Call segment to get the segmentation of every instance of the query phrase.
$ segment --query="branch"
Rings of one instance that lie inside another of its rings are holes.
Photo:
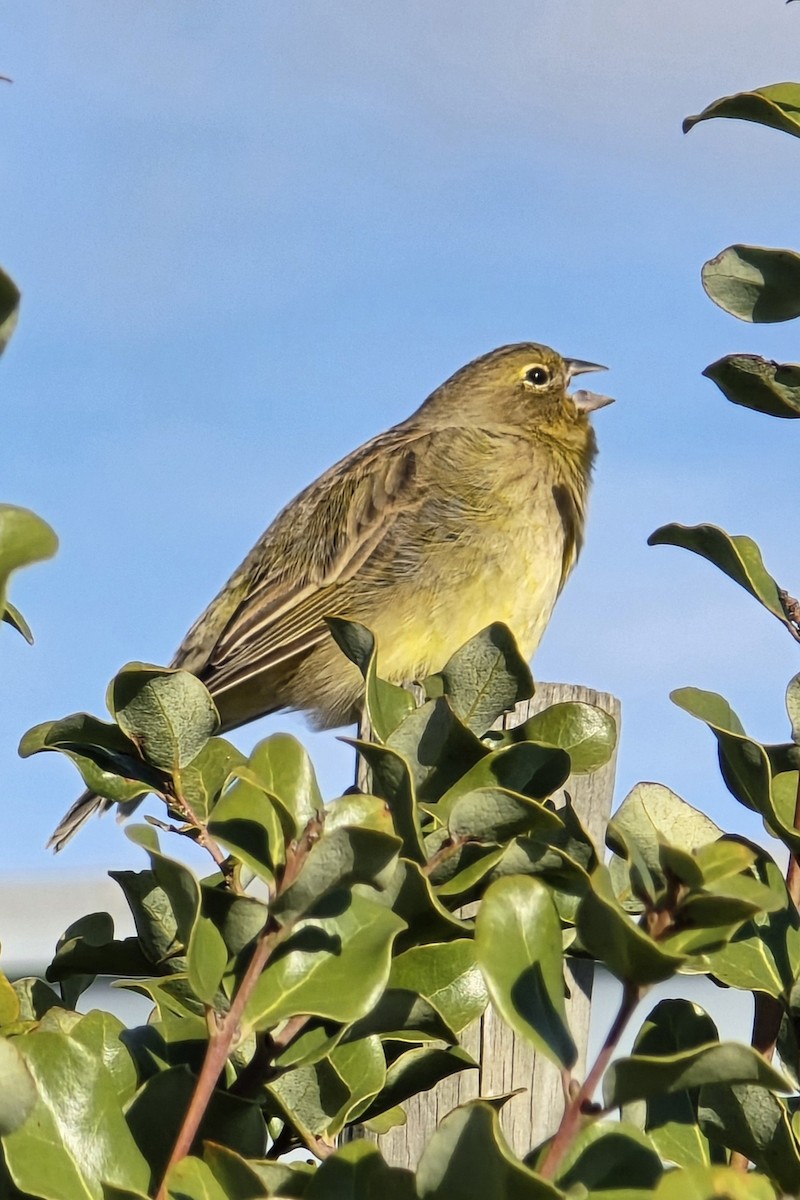
[[[635,985],[626,983],[618,1012],[595,1062],[581,1087],[568,1089],[572,1094],[567,1104],[558,1129],[546,1152],[545,1157],[536,1171],[543,1179],[553,1180],[563,1159],[584,1123],[584,1118],[594,1111],[592,1097],[617,1047],[623,1033],[645,990]]]
[[[167,1200],[166,1181],[172,1166],[189,1154],[217,1083],[239,1034],[241,1018],[257,982],[275,951],[293,933],[294,921],[281,926],[270,917],[259,936],[252,956],[229,1008],[225,1014],[212,1013],[211,1032],[204,1061],[190,1102],[164,1174],[157,1200]],[[311,849],[320,836],[322,818],[318,816],[310,820],[300,839],[289,847],[286,866],[276,895],[286,890],[297,877]]]

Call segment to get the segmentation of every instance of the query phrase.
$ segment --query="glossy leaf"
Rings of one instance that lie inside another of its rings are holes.
[[[744,321],[756,323],[782,322],[796,318],[800,313],[800,255],[790,250],[737,244],[728,247],[703,265],[702,272],[703,287],[710,299],[727,312]]]
[[[388,978],[393,940],[404,924],[394,913],[361,895],[349,892],[333,894],[320,908],[331,915],[312,917],[301,921],[283,948],[281,956],[272,961],[257,982],[245,1012],[244,1026],[256,1029],[267,1029],[298,1013],[306,1013],[334,1020],[351,1022],[366,1014],[378,999]]]
[[[326,622],[336,643],[347,657],[359,668],[365,681],[366,714],[372,733],[383,743],[415,707],[413,696],[410,692],[379,677],[377,667],[376,641],[370,630],[357,622],[333,616],[326,616]]]
[[[687,117],[683,123],[683,131],[687,132],[700,122],[716,118],[738,119],[756,123],[796,136],[800,136],[800,83],[785,82],[722,97],[709,105],[699,114]]]
[[[207,1164],[197,1157],[185,1157],[171,1167],[165,1181],[166,1194],[173,1200],[235,1200],[235,1197],[225,1191]]]
[[[774,417],[791,419],[800,417],[800,364],[786,364],[769,361],[755,355],[739,354],[726,356],[710,365],[701,373],[718,385],[726,399],[735,404]]]
[[[753,540],[743,535],[730,535],[720,528],[710,525],[701,525],[689,527],[678,524],[671,524],[658,528],[648,539],[648,545],[670,544],[687,549],[709,560],[754,597],[771,613],[786,625],[787,619],[780,599],[778,585],[765,569],[759,548]]]
[[[511,1197],[515,1200],[555,1200],[564,1193],[523,1165],[510,1150],[500,1129],[499,1118],[495,1109],[484,1101],[475,1101],[450,1112],[439,1125],[424,1150],[417,1170],[417,1194],[421,1200],[484,1200],[488,1197]]]
[[[397,835],[401,839],[402,855],[417,863],[424,864],[427,858],[423,844],[421,827],[410,769],[404,758],[391,748],[362,740],[344,739],[362,755],[370,769],[370,788],[389,805]]]
[[[312,763],[306,751],[297,739],[288,734],[277,733],[259,742],[251,753],[249,760],[249,766],[261,781],[266,792],[275,796],[295,819],[295,836],[300,836],[308,823],[324,806]]]
[[[698,1088],[653,1093],[645,1103],[645,1127],[653,1143],[663,1158],[680,1166],[707,1165],[713,1160],[707,1137],[700,1131],[698,1113]],[[718,1041],[718,1033],[714,1022],[699,1006],[685,999],[666,999],[656,1005],[641,1028],[633,1047],[634,1055],[671,1055]]]
[[[0,1137],[10,1134],[24,1124],[34,1107],[37,1097],[36,1087],[31,1073],[23,1057],[12,1039],[1,1037],[0,1042],[0,1079],[2,1083],[0,1090]]]
[[[195,1079],[186,1067],[175,1067],[158,1072],[146,1081],[127,1110],[127,1122],[137,1144],[145,1155],[154,1179],[162,1178],[195,1086]],[[198,1151],[204,1140],[220,1143],[246,1158],[258,1158],[264,1153],[267,1134],[259,1107],[218,1089],[213,1095],[199,1129],[196,1144]]]
[[[181,795],[187,801],[196,817],[203,822],[207,822],[225,784],[234,770],[246,762],[245,756],[228,741],[220,737],[212,737],[189,764],[181,770]]]
[[[21,295],[16,285],[6,272],[0,269],[0,355],[4,351],[13,333],[17,323]]]
[[[777,1182],[782,1191],[795,1196],[800,1189],[800,1151],[790,1123],[787,1106],[764,1086],[743,1085],[725,1086],[718,1084],[705,1087],[700,1092],[699,1109],[702,1128],[711,1137],[717,1138],[722,1144],[743,1154]]]
[[[250,769],[234,768],[234,781],[216,803],[208,827],[210,835],[245,864],[259,877],[271,882],[277,867],[284,863],[286,843],[294,837],[296,828],[294,816],[287,810],[256,781],[258,777]]]
[[[608,1069],[602,1086],[605,1107],[615,1107],[658,1094],[666,1094],[718,1083],[756,1083],[778,1092],[788,1092],[792,1090],[787,1080],[750,1046],[738,1043],[714,1043],[667,1055],[636,1055],[616,1060]]]
[[[598,770],[611,759],[616,745],[617,733],[615,720],[606,712],[597,706],[577,701],[568,701],[554,704],[530,717],[524,724],[513,731],[514,740],[522,739],[544,743],[563,749],[569,754],[572,774],[587,774]]]
[[[551,894],[544,884],[531,877],[507,877],[492,884],[485,894],[477,916],[475,943],[478,959],[494,1006],[515,1032],[527,1039],[559,1067],[572,1067],[576,1061],[577,1051],[567,1023],[560,922]]]
[[[122,730],[137,746],[143,758],[157,769],[173,774],[193,761],[219,726],[219,717],[211,696],[198,678],[189,671],[162,668],[133,661],[123,667],[108,686],[107,706]]]
[[[2,1139],[6,1163],[14,1184],[23,1192],[56,1200],[70,1200],[74,1197],[102,1198],[101,1181],[147,1193],[150,1172],[128,1129],[113,1079],[100,1056],[66,1034],[39,1032],[35,1035],[14,1040],[36,1084],[37,1101],[25,1123]]]
[[[376,1146],[365,1140],[358,1140],[343,1144],[334,1155],[324,1161],[315,1173],[304,1195],[304,1200],[416,1200],[413,1176],[409,1171],[390,1166],[385,1162]]]
[[[529,742],[522,742],[491,753],[466,772],[455,785],[448,790],[436,804],[427,804],[422,806],[442,823],[447,821],[456,802],[469,793],[484,788],[497,788],[520,793],[534,799],[544,799],[557,790],[567,779],[570,769],[569,756],[562,750]]]
[[[517,703],[530,698],[534,692],[534,684],[528,665],[520,653],[512,633],[506,625],[496,622],[479,632],[453,654],[441,672],[441,685],[456,716],[471,730],[479,736],[485,733],[503,713],[513,710]]]
[[[800,743],[800,674],[794,676],[787,686],[786,697],[786,707],[792,730],[792,738],[795,744]]]
[[[0,504],[0,613],[5,619],[6,605],[6,592],[9,578],[13,571],[36,562],[48,559],[54,555],[58,547],[58,540],[52,528],[39,517],[28,509],[8,504]],[[0,354],[5,344],[3,337],[4,323],[2,314],[3,296],[3,285],[7,278],[0,271]],[[10,623],[19,627],[19,622],[14,619],[16,609],[11,610]],[[27,627],[23,621],[23,637]]]
[[[663,1167],[657,1150],[651,1138],[629,1123],[597,1121],[587,1125],[574,1139],[559,1168],[557,1179],[558,1187],[565,1189],[581,1187],[590,1189],[591,1194],[603,1196],[617,1189],[628,1194],[634,1189],[648,1189],[653,1187],[663,1173]]]
[[[387,748],[401,755],[407,766],[415,794],[422,800],[432,802],[437,800],[471,767],[490,752],[488,747],[457,718],[447,698],[441,697],[428,701],[412,712],[387,740]]]
[[[670,950],[654,940],[632,920],[616,900],[607,868],[601,865],[597,867],[591,877],[591,887],[581,901],[577,911],[576,925],[581,941],[588,951],[605,964],[612,973],[623,982],[644,986],[667,979],[683,965],[686,956]]]
[[[460,1045],[443,1049],[430,1046],[420,1046],[403,1052],[393,1059],[388,1068],[384,1087],[370,1106],[361,1116],[364,1123],[390,1110],[409,1098],[432,1088],[442,1080],[466,1069],[476,1069],[478,1064]]]
[[[400,844],[399,838],[356,826],[336,828],[328,834],[323,825],[323,834],[311,849],[295,882],[277,898],[271,907],[272,914],[281,924],[289,924],[297,920],[329,893],[356,883],[369,883],[379,888],[392,875]]]
[[[64,753],[74,762],[87,786],[106,798],[122,803],[126,803],[153,790],[162,790],[164,785],[164,776],[140,758],[133,744],[116,725],[101,721],[87,713],[77,713],[60,720],[44,722],[33,727],[24,734],[19,746],[19,755],[25,759],[36,753],[49,750]]]
[[[477,959],[475,939],[462,939],[413,947],[393,959],[388,986],[415,992],[433,1004],[453,1030],[460,1032],[484,1012],[489,998],[484,978]]]
[[[697,1167],[665,1173],[653,1194],[653,1200],[777,1200],[775,1191],[764,1177],[754,1173],[743,1172],[733,1167],[721,1166]]]

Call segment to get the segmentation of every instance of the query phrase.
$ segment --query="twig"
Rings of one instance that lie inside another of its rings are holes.
[[[449,839],[420,869],[422,874],[429,877],[436,869],[439,866],[463,847],[467,840],[462,837]]]
[[[592,1097],[617,1047],[622,1034],[644,993],[644,989],[632,984],[627,984],[624,989],[620,1007],[597,1058],[583,1084],[576,1090],[570,1087],[571,1098],[567,1104],[558,1129],[537,1172],[542,1178],[553,1180],[564,1157],[582,1126],[584,1117],[592,1112]]]
[[[795,640],[800,641],[800,602],[783,589],[778,589],[778,596],[786,618],[786,625]]]
[[[208,851],[230,885],[232,872],[226,869],[227,856],[223,852],[213,838],[208,833],[207,825],[201,821],[184,795],[178,781],[173,778],[171,781],[172,785],[165,798],[171,806],[177,808],[189,823],[193,825],[197,831],[197,842]]]
[[[156,1200],[166,1200],[166,1181],[171,1167],[189,1153],[217,1083],[239,1033],[241,1019],[257,982],[277,947],[288,938],[294,927],[294,921],[281,926],[270,917],[258,938],[253,954],[227,1013],[210,1015],[210,1036],[204,1061],[188,1108],[169,1160]],[[312,847],[318,840],[322,824],[322,817],[318,816],[310,820],[301,838],[290,846],[286,865],[277,895],[286,890],[297,877]]]

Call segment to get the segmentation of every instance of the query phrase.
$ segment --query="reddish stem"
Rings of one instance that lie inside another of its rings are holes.
[[[563,1159],[583,1125],[585,1116],[590,1110],[594,1093],[618,1045],[620,1038],[643,994],[643,989],[629,983],[624,989],[620,1007],[597,1058],[583,1084],[567,1104],[558,1129],[537,1172],[544,1179],[553,1180]]]
[[[275,950],[293,931],[293,922],[280,926],[269,918],[257,941],[253,954],[228,1011],[224,1015],[214,1014],[210,1024],[211,1032],[204,1061],[188,1108],[173,1149],[156,1200],[167,1200],[166,1181],[172,1166],[189,1154],[219,1078],[223,1071],[234,1043],[238,1035],[242,1016],[256,984]],[[299,843],[292,843],[278,893],[284,892],[297,877],[311,848],[318,838],[322,819],[316,818],[309,822]]]

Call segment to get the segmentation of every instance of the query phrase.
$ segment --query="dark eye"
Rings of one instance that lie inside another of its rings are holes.
[[[547,368],[541,365],[535,365],[526,372],[525,379],[535,386],[542,386],[547,384],[550,380],[550,373]]]

